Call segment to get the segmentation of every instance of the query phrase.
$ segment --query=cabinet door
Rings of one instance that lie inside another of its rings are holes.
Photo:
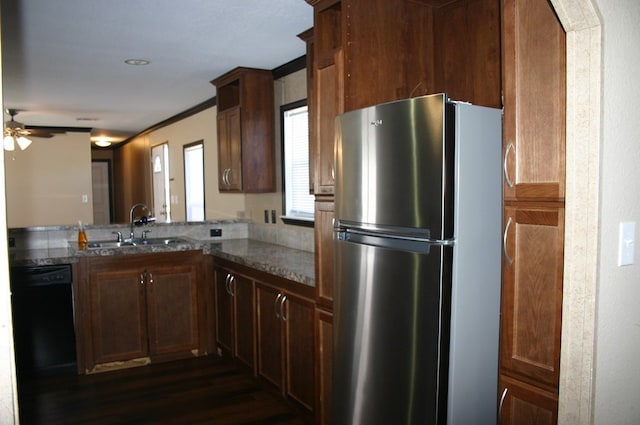
[[[256,283],[257,311],[257,321],[258,361],[257,373],[278,388],[282,390],[283,380],[283,362],[284,360],[281,322],[282,306],[282,294],[277,290],[272,287]]]
[[[503,19],[502,24],[504,114],[503,136],[505,161],[504,166],[505,176],[504,199],[541,199],[554,200],[563,199],[565,195],[565,119],[566,87],[565,34],[548,0],[502,0]]]
[[[235,107],[218,113],[217,117],[219,158],[218,181],[220,191],[231,192],[237,192],[242,190],[242,175],[241,120],[241,112],[239,107]]]
[[[286,370],[286,395],[295,400],[312,412],[314,405],[314,331],[314,305],[312,301],[303,299],[288,293],[284,293],[286,297],[283,306],[282,322],[284,323],[286,356],[285,360]]]
[[[316,163],[314,168],[316,176],[314,188],[316,194],[334,194],[334,159],[335,117],[343,112],[343,68],[342,51],[338,50],[333,57],[333,61],[321,64],[323,67],[318,67],[314,78],[316,86],[315,91],[318,95],[314,96],[312,109],[313,113],[311,124],[316,143]]]
[[[232,285],[232,291],[234,303],[234,309],[235,357],[255,371],[255,318],[253,281],[242,276],[234,274]]]
[[[550,387],[557,387],[559,379],[560,342],[563,270],[564,209],[560,207],[540,207],[505,207],[505,240],[504,252],[500,358],[503,371],[511,375],[515,374]]]
[[[216,342],[220,348],[226,349],[230,353],[232,352],[233,342],[233,316],[231,292],[229,285],[229,278],[230,274],[227,270],[221,269],[215,269],[215,292],[216,314]]]
[[[145,277],[143,272],[137,267],[130,269],[118,267],[114,261],[101,263],[91,271],[89,279],[91,306],[91,333],[93,356],[89,361],[97,364],[128,360],[148,356],[145,292]]]
[[[555,425],[557,422],[557,405],[558,407],[557,395],[548,392],[507,377],[500,376],[500,400],[499,423],[502,425]]]
[[[330,309],[333,307],[333,234],[334,202],[331,200],[316,200],[315,207],[315,229],[316,271],[316,300],[318,304]]]
[[[195,266],[190,264],[176,264],[164,266],[155,266],[147,270],[147,299],[150,354],[154,355],[183,353],[184,356],[190,356],[197,353],[199,346],[198,323],[198,274]]]
[[[333,317],[332,313],[320,309],[316,309],[315,319],[316,327],[316,414],[316,423],[320,425],[330,425],[332,420],[331,414],[332,398],[332,381],[333,359],[333,327],[332,323]]]

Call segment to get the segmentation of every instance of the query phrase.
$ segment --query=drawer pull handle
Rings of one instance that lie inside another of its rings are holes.
[[[285,314],[284,307],[287,297],[286,295],[283,295],[281,299],[280,306],[280,315],[283,321],[285,321],[287,320]]]
[[[505,152],[503,162],[503,171],[506,182],[509,188],[513,188],[513,182],[510,177],[508,171],[507,163],[509,152],[510,150],[514,150],[515,153],[515,148],[514,143],[510,141],[507,146]]]
[[[278,305],[282,296],[282,294],[280,293],[278,293],[277,297],[276,297],[274,305],[275,315],[277,319],[280,319],[279,307]]]
[[[506,397],[508,392],[508,388],[505,388],[502,393],[499,403],[498,422],[499,425],[502,425],[503,421],[502,420],[503,408]]]
[[[509,229],[512,223],[512,221],[511,217],[509,217],[507,222],[505,228],[503,236],[503,252],[506,260],[509,266],[513,265],[513,261],[509,255],[507,249],[507,242]]]

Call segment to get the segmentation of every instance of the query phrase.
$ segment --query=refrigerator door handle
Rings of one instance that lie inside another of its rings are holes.
[[[428,255],[432,246],[436,245],[440,246],[447,245],[453,245],[453,241],[434,241],[408,237],[400,237],[352,231],[339,232],[336,236],[337,240],[350,243],[364,245],[386,249],[418,253]]]

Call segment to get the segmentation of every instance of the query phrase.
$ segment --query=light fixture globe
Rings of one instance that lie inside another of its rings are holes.
[[[15,142],[13,137],[8,135],[3,138],[3,147],[5,151],[14,151],[15,146]]]

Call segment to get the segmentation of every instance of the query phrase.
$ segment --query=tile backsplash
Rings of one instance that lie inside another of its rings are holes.
[[[291,226],[273,226],[252,223],[248,220],[223,220],[192,223],[183,222],[173,223],[154,223],[143,228],[139,227],[133,228],[137,238],[141,235],[142,230],[150,230],[149,238],[176,237],[185,237],[202,241],[210,241],[232,239],[253,239],[285,246],[310,252],[314,252],[314,236],[313,229]],[[10,250],[68,248],[68,243],[77,240],[78,226],[48,226],[46,227],[37,227],[8,229],[8,237],[13,243]],[[125,238],[129,236],[130,228],[129,224],[116,224],[114,225],[86,225],[85,230],[89,241],[116,240],[116,232],[121,232]],[[210,236],[213,230],[221,230],[221,236]]]

